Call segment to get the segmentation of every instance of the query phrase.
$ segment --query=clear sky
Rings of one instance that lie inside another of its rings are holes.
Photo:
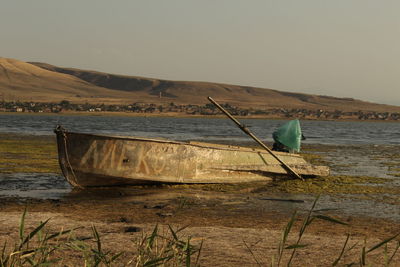
[[[73,67],[122,74],[174,80],[205,81],[254,86],[287,91],[355,98],[380,103],[400,105],[400,0],[275,0],[141,0],[70,0],[66,1],[52,0],[2,0],[0,7],[0,57],[14,58],[24,61],[39,61],[65,67]]]

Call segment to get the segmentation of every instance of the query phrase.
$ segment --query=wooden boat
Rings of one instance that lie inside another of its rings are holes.
[[[264,150],[244,147],[194,142],[181,142],[158,139],[104,135],[69,132],[58,125],[55,131],[57,138],[59,162],[63,174],[70,184],[77,187],[105,186],[120,185],[131,185],[151,183],[234,183],[270,180],[276,178],[290,176],[278,161]],[[278,157],[302,176],[325,176],[329,174],[329,168],[324,166],[314,166],[306,162],[300,155],[281,152],[275,152]]]

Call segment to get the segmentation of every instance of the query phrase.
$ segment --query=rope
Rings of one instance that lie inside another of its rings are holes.
[[[56,135],[60,134],[62,136],[63,140],[65,156],[66,167],[69,168],[71,175],[72,173],[71,177],[74,179],[68,179],[70,178],[70,175],[65,175],[65,176],[70,183],[74,186],[82,188],[77,181],[77,180],[76,176],[72,167],[69,159],[69,155],[67,147],[67,138],[66,131],[62,126],[58,125],[55,130]]]

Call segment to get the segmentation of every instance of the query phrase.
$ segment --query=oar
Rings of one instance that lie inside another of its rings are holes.
[[[261,146],[266,150],[279,162],[285,167],[287,171],[297,178],[298,178],[304,181],[304,179],[289,166],[285,163],[271,150],[260,140],[252,133],[251,133],[249,129],[242,124],[236,119],[227,111],[210,97],[208,97],[208,100],[212,103],[226,115],[245,133],[251,137]]]

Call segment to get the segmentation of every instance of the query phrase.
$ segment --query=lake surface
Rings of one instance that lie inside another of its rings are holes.
[[[0,115],[0,133],[12,133],[42,135],[51,135],[56,125],[60,124],[69,131],[133,136],[154,137],[160,137],[183,141],[190,140],[247,142],[250,138],[228,119],[224,118],[181,118],[159,117],[134,117],[98,116],[52,115],[30,115],[20,114],[10,115]],[[305,142],[311,144],[350,145],[364,144],[387,145],[400,145],[400,122],[353,122],[331,121],[301,121],[302,130],[307,139]],[[249,119],[239,120],[248,127],[256,136],[265,141],[272,142],[272,132],[286,121],[282,120]]]

